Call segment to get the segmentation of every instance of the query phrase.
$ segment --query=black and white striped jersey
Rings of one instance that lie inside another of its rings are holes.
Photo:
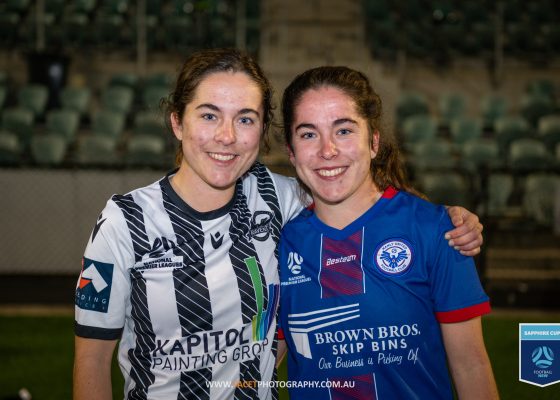
[[[248,173],[236,183],[235,197],[225,206],[211,212],[197,212],[180,199],[170,185],[170,174],[157,182],[124,195],[113,195],[98,219],[86,248],[75,298],[76,335],[89,338],[106,339],[120,339],[118,359],[125,378],[125,399],[272,399],[277,397],[276,389],[255,383],[274,380],[276,320],[279,289],[277,246],[281,227],[302,209],[296,180],[274,174],[257,162]]]

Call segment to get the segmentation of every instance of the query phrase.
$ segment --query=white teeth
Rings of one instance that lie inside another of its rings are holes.
[[[221,161],[228,161],[233,159],[234,157],[235,159],[235,155],[224,155],[216,153],[207,153],[209,154],[211,158]]]
[[[330,177],[335,176],[343,172],[344,170],[345,169],[341,167],[336,169],[324,170],[322,169],[317,171],[319,175],[327,177]]]

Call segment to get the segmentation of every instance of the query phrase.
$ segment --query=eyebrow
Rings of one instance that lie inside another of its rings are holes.
[[[332,125],[333,126],[337,126],[346,123],[357,124],[357,121],[354,120],[350,118],[342,118],[335,120]],[[315,125],[311,123],[301,123],[295,127],[295,131],[296,131],[301,128],[313,129],[317,129]]]
[[[197,109],[208,108],[214,111],[219,112],[220,108],[213,104],[209,103],[202,103],[195,108]],[[261,117],[258,111],[250,108],[244,108],[240,110],[239,109],[238,115],[253,113],[257,115],[257,117]]]

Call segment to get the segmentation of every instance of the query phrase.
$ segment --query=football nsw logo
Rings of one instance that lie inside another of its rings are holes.
[[[82,261],[83,265],[78,284],[76,288],[75,304],[82,309],[106,313],[108,310],[113,274],[113,264],[104,263],[84,257]]]
[[[254,290],[257,309],[257,314],[252,319],[252,335],[253,341],[261,341],[265,339],[276,315],[279,301],[279,284],[272,284],[268,285],[268,304],[266,309],[264,309],[264,287],[257,261],[255,257],[250,257],[244,260],[249,272]]]
[[[531,358],[533,362],[537,368],[546,369],[552,366],[554,358],[554,353],[550,347],[546,346],[538,346],[532,353]]]
[[[388,239],[381,243],[376,249],[374,253],[374,263],[380,272],[386,275],[397,276],[406,273],[413,262],[413,256],[412,247],[408,241],[398,238],[400,239]]]
[[[560,353],[560,323],[519,323],[519,380],[534,385],[542,387],[551,385],[560,382],[560,366],[557,358]]]

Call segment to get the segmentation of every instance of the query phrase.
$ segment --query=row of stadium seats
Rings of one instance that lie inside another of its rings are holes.
[[[478,99],[475,105],[476,113],[480,118],[484,128],[492,128],[496,118],[508,115],[513,112],[522,116],[534,127],[542,116],[553,114],[559,110],[558,97],[556,83],[549,79],[541,78],[528,81],[520,98],[514,101],[503,95],[496,93],[489,93]],[[440,95],[435,106],[431,107],[425,95],[417,91],[402,91],[396,103],[396,120],[399,127],[408,116],[419,114],[433,114],[438,117],[440,125],[447,128],[451,120],[468,114],[469,100],[463,92],[445,92]]]
[[[509,1],[503,2],[467,0],[463,1],[443,0],[428,2],[417,0],[408,0],[401,2],[381,1],[363,1],[366,24],[367,38],[374,57],[395,59],[399,50],[414,58],[424,59],[431,58],[440,63],[448,62],[455,56],[476,57],[480,56],[490,58],[496,47],[496,28],[503,27],[499,33],[505,55],[522,59],[547,62],[551,58],[558,57],[560,46],[560,28],[557,23],[560,13],[558,3],[552,0]]]
[[[480,216],[486,220],[493,219],[508,223],[514,221],[524,229],[539,227],[550,229],[554,223],[555,204],[560,188],[560,173],[548,172],[531,173],[523,176],[510,174],[505,172],[493,173],[480,177],[467,176],[456,171],[438,172],[431,172],[425,171],[420,174],[414,182],[415,186],[428,196],[431,201],[442,204],[460,204],[477,211]]]
[[[155,73],[141,80],[136,75],[128,73],[118,73],[113,75],[105,86],[97,92],[88,87],[65,86],[60,92],[56,102],[49,102],[49,91],[44,84],[26,84],[12,91],[10,101],[0,104],[0,163],[7,165],[27,165],[31,164],[55,166],[85,165],[114,166],[127,166],[142,165],[156,167],[168,166],[172,159],[172,140],[159,107],[161,102],[169,93],[171,79],[166,73]],[[49,103],[56,105],[49,108]]]
[[[231,2],[223,0],[210,1],[196,0],[146,0],[146,10],[142,13],[138,8],[138,2],[123,0],[43,0],[44,10],[39,9],[42,2],[31,0],[11,0],[0,6],[0,46],[22,50],[34,48],[37,35],[37,19],[44,24],[46,50],[56,50],[113,49],[130,51],[134,46],[138,37],[139,15],[146,29],[146,39],[149,50],[189,50],[214,46],[235,46],[235,35],[236,9]],[[247,7],[245,17],[247,25],[248,50],[258,51],[258,36],[259,1],[250,0],[245,3]]]

